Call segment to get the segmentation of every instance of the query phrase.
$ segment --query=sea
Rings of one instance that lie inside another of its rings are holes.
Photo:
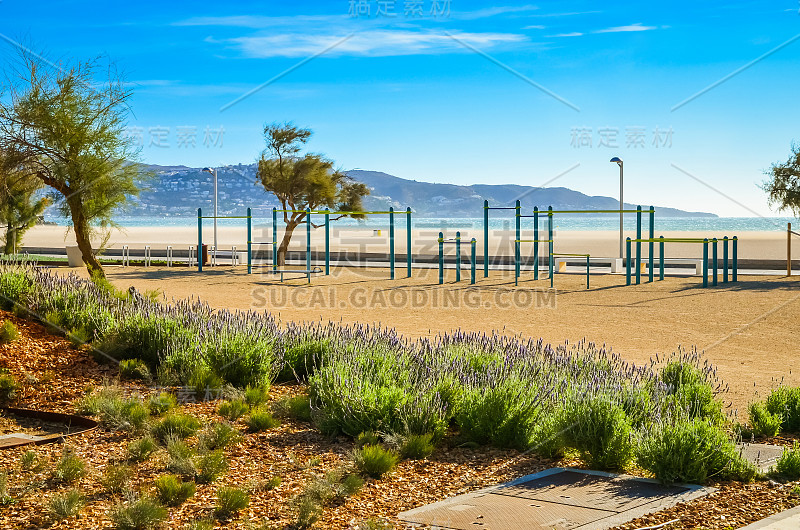
[[[788,217],[660,217],[656,216],[654,223],[656,232],[687,231],[734,234],[750,231],[785,231],[788,223],[793,222],[795,227],[800,227],[800,220]],[[555,215],[552,229],[562,231],[613,231],[619,228],[618,216],[610,215]],[[117,216],[114,221],[121,227],[197,227],[197,217],[171,217]],[[412,229],[467,230],[483,229],[484,218],[419,218],[412,216]],[[389,229],[389,215],[374,215],[363,221],[344,218],[330,224],[339,228]],[[489,230],[514,230],[514,217],[500,218],[489,218]],[[218,218],[218,226],[244,226],[245,218],[230,219]],[[271,227],[272,217],[253,217],[253,228]],[[624,230],[636,230],[636,215],[625,214]],[[396,229],[405,229],[407,221],[405,213],[396,213],[394,221]],[[523,218],[520,223],[523,230],[533,230],[533,218]],[[539,217],[539,227],[542,231],[547,229],[547,217]],[[649,221],[645,213],[642,217],[642,230],[647,233]],[[66,218],[49,220],[65,226],[70,225]],[[321,215],[311,219],[316,223],[324,222]],[[209,226],[214,222],[210,219],[203,219],[204,226]],[[279,218],[279,228],[284,223]]]

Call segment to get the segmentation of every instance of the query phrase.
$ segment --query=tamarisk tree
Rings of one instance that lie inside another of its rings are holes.
[[[0,223],[5,226],[4,246],[3,254],[15,254],[25,232],[36,224],[50,202],[48,198],[37,194],[43,187],[42,182],[20,162],[20,158],[13,153],[5,153],[0,150]]]
[[[312,130],[298,128],[289,123],[265,125],[264,134],[267,146],[258,163],[258,179],[265,189],[277,197],[282,207],[285,230],[277,252],[278,265],[284,265],[287,251],[294,230],[299,226],[309,222],[305,209],[316,210],[324,208],[342,212],[357,212],[363,210],[363,197],[369,194],[368,187],[334,168],[334,162],[318,154],[300,154],[301,148],[312,135]],[[332,221],[345,217],[364,218],[362,214],[349,213],[335,216]],[[311,223],[312,227],[321,226]]]
[[[792,145],[792,154],[785,163],[774,163],[766,173],[770,178],[764,183],[763,188],[767,192],[770,205],[776,205],[779,210],[790,209],[795,216],[800,216],[800,144]]]

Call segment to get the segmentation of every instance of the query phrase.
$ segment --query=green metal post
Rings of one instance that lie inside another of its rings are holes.
[[[654,281],[654,237],[654,207],[650,205],[649,224],[649,240],[650,238],[649,247],[649,283]]]
[[[461,260],[460,239],[461,241],[460,231],[456,231],[456,239],[455,243],[456,247],[456,282],[460,282],[461,278]]]
[[[330,213],[329,209],[326,209],[325,214],[325,275],[330,275]]]
[[[394,211],[393,207],[389,207],[389,220],[390,224],[389,235],[390,273],[390,279],[395,279],[395,252],[394,237],[395,233],[394,226]]]
[[[518,285],[518,279],[520,275],[520,267],[519,258],[520,242],[516,240],[514,245],[515,251],[515,286]]]
[[[520,200],[516,200],[515,205],[515,240],[521,240],[521,205]],[[520,254],[520,246],[516,244],[515,249],[515,261],[519,264]]]
[[[489,211],[488,200],[484,200],[484,245],[483,261],[484,277],[488,277],[489,255]]]
[[[201,208],[198,208],[197,214],[198,216],[198,245],[197,249],[198,267],[198,271],[202,272],[203,268],[202,237],[202,213]]]
[[[252,223],[251,208],[247,207],[247,257],[248,261],[247,268],[248,274],[252,274]]]
[[[723,283],[728,283],[729,279],[728,262],[728,250],[729,238],[726,236],[724,236],[723,241]]]
[[[703,287],[707,287],[708,285],[708,239],[706,238],[703,242]]]
[[[627,286],[631,285],[631,240],[629,236],[626,240],[626,284]]]
[[[534,207],[534,216],[533,220],[534,224],[534,264],[534,280],[538,280],[539,270],[539,258],[538,254],[539,244],[537,241],[539,241],[538,218],[538,207]]]
[[[587,277],[587,289],[591,288],[590,287],[589,283],[590,279],[590,258],[588,255],[586,258],[586,263],[587,273],[586,271]]]
[[[306,232],[306,243],[307,241],[306,250],[306,270],[309,271],[311,270],[311,258],[310,254],[311,250],[311,221],[310,217],[311,213],[308,207],[306,210],[306,223],[307,227]],[[308,274],[308,281],[310,284],[310,274]]]
[[[438,242],[439,244],[439,284],[441,285],[443,282],[443,270],[444,266],[443,251],[443,233],[439,232]]]
[[[713,247],[712,248],[713,253],[712,266],[713,266],[712,283],[713,286],[717,286],[718,280],[718,242],[717,238],[713,238],[712,243]]]
[[[636,253],[636,284],[639,285],[641,280],[641,247],[642,229],[641,231],[642,213],[641,206],[637,206],[637,212]]]
[[[475,285],[476,281],[476,242],[475,238],[471,238],[471,279],[470,283]]]
[[[553,221],[552,206],[549,206],[548,209],[548,253],[549,275],[550,277],[551,289],[554,285],[554,268],[553,257],[552,255],[554,250],[553,239]]]
[[[272,250],[272,269],[275,270],[277,269],[277,257],[278,253],[277,240],[277,210],[274,206],[272,211],[273,215],[273,227]]]
[[[732,241],[732,282],[737,282],[738,276],[738,254],[737,250],[738,242],[738,236],[733,236]]]
[[[660,235],[659,250],[659,280],[664,280],[664,260],[665,246],[663,241],[664,237]]]
[[[412,213],[410,207],[407,207],[406,213],[407,219],[407,250],[406,254],[407,268],[407,277],[410,278],[412,277],[412,221],[411,217]]]

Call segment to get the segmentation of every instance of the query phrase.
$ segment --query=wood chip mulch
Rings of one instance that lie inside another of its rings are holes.
[[[354,446],[351,439],[325,437],[304,422],[284,420],[278,428],[251,435],[240,421],[235,424],[243,436],[240,441],[224,450],[231,468],[214,484],[198,485],[196,495],[181,506],[169,509],[168,528],[181,528],[190,521],[211,518],[219,485],[243,487],[250,492],[250,505],[234,519],[215,523],[215,528],[251,528],[253,524],[266,524],[268,528],[287,528],[297,517],[290,501],[312,477],[346,463]],[[54,485],[49,479],[49,471],[64,451],[64,443],[0,450],[0,469],[8,473],[9,493],[15,502],[0,505],[0,528],[111,528],[109,508],[122,499],[104,492],[100,481],[107,466],[124,461],[130,436],[100,429],[68,438],[65,444],[88,463],[89,473],[72,486]],[[337,505],[326,507],[316,527],[336,529],[356,528],[359,522],[371,518],[383,519],[391,528],[406,528],[395,518],[399,512],[556,466],[575,465],[574,461],[554,461],[511,450],[455,448],[443,446],[426,461],[402,461],[394,472],[380,480],[368,480],[360,492]],[[13,406],[70,413],[88,388],[99,386],[116,376],[115,368],[95,363],[87,349],[75,349],[66,339],[52,335],[42,326],[0,311],[0,321],[7,318],[16,324],[21,334],[17,341],[0,346],[0,367],[7,369],[23,386]],[[745,485],[734,483],[716,485],[718,493],[638,520],[617,528],[627,530],[680,520],[664,528],[736,528],[800,503],[790,485],[762,482]],[[45,509],[50,498],[75,486],[87,500],[81,515],[54,522]],[[153,493],[153,480],[166,473],[163,450],[147,461],[134,467],[134,486],[144,495]],[[216,414],[217,402],[181,403],[181,411],[199,417],[203,424],[223,419]],[[22,471],[20,455],[31,448],[48,464],[38,471]],[[275,386],[270,393],[271,402],[305,391],[301,385]],[[144,386],[122,382],[127,391],[145,394],[158,391]],[[271,490],[265,486],[272,477],[281,477],[280,485]]]

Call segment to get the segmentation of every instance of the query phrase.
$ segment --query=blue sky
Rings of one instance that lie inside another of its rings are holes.
[[[800,67],[800,8],[799,0],[726,3],[722,6],[698,2],[536,2],[529,3],[425,0],[294,2],[36,2],[4,0],[0,4],[0,35],[40,51],[49,59],[107,56],[119,66],[134,89],[130,133],[142,140],[142,159],[148,163],[198,166],[253,162],[263,148],[263,124],[287,120],[315,130],[308,149],[331,156],[343,169],[370,169],[424,181],[459,183],[505,183],[564,186],[590,194],[617,196],[618,169],[607,161],[617,155],[625,161],[626,201],[708,211],[730,216],[771,215],[759,185],[771,163],[788,159],[792,141],[800,141],[800,106],[797,101]],[[14,55],[14,44],[0,41],[4,63]]]

